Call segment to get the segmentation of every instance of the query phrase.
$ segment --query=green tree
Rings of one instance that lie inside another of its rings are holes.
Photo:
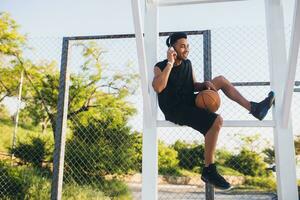
[[[57,63],[51,61],[34,63],[30,60],[22,58],[22,48],[24,48],[26,43],[25,37],[18,32],[18,26],[14,20],[6,13],[0,13],[0,20],[0,103],[5,97],[16,96],[21,72],[24,71],[24,82],[22,100],[26,102],[24,111],[21,112],[21,119],[26,119],[26,122],[30,121],[35,125],[42,124],[44,131],[49,124],[54,134],[55,129],[57,109],[57,101],[59,90],[59,73]],[[129,73],[127,69],[124,70],[125,73],[109,73],[105,75],[102,73],[105,67],[102,63],[102,58],[105,51],[94,42],[86,43],[75,43],[71,48],[77,48],[81,49],[82,61],[80,69],[70,75],[71,82],[69,90],[69,109],[68,118],[71,119],[77,116],[79,113],[86,112],[92,109],[99,113],[100,108],[97,102],[108,94],[114,95],[116,98],[125,100],[125,98],[136,90],[137,86],[137,74]]]
[[[32,166],[38,167],[42,167],[42,164],[46,156],[49,155],[50,152],[48,151],[46,147],[46,143],[43,139],[36,137],[31,137],[29,141],[27,142],[19,142],[14,149],[10,149],[10,152],[22,160],[25,164],[30,163],[34,165]]]
[[[13,20],[9,14],[5,12],[0,12],[0,42],[1,40],[0,47],[0,53],[6,55],[14,55],[19,54],[21,53],[21,49],[25,42],[25,37],[21,34],[19,32],[19,25],[15,22],[17,21]]]
[[[200,167],[204,165],[204,146],[202,145],[198,145],[195,143],[190,144],[183,141],[177,140],[173,146],[176,151],[178,152],[179,164],[180,167],[190,170],[194,169],[196,167]]]
[[[260,135],[258,134],[250,135],[236,134],[235,136],[240,138],[242,143],[241,146],[245,147],[245,148],[250,150],[251,151],[257,151],[257,141],[261,140],[260,139]]]
[[[136,131],[132,133],[131,136],[132,147],[134,152],[133,159],[134,167],[133,169],[139,172],[142,172],[142,134]]]
[[[295,149],[296,155],[299,155],[300,153],[300,136],[296,136],[295,140],[294,144],[295,142]]]
[[[124,73],[124,74],[116,73],[105,76],[102,74],[103,68],[101,57],[104,52],[101,48],[94,43],[90,43],[85,45],[79,43],[75,45],[79,48],[82,48],[82,53],[84,60],[77,73],[71,73],[70,77],[69,100],[68,117],[72,122],[81,112],[89,112],[91,115],[113,108],[115,104],[120,107],[119,111],[132,113],[132,109],[127,109],[130,107],[124,105],[125,98],[129,95],[135,92],[136,86],[137,88],[136,79],[138,78],[137,74]],[[25,114],[32,116],[32,121],[36,124],[42,123],[43,127],[46,128],[50,124],[54,134],[55,129],[57,109],[57,101],[59,90],[59,74],[57,68],[56,63],[52,62],[48,63],[43,63],[39,65],[35,65],[28,61],[22,61],[20,58],[20,62],[23,67],[25,74],[25,76],[31,87],[31,91],[27,92],[26,101],[26,110]],[[108,101],[114,96],[119,102],[118,104],[114,101]]]
[[[91,181],[99,176],[101,177],[105,175],[118,173],[119,174],[127,173],[136,168],[135,164],[136,164],[135,150],[130,129],[124,122],[115,122],[113,118],[102,120],[93,118],[89,118],[89,121],[86,125],[81,123],[74,127],[74,134],[72,138],[66,142],[66,156],[65,160],[66,164],[66,173],[69,178],[71,178],[77,182],[83,184]]]
[[[158,161],[159,173],[164,174],[173,174],[177,172],[179,160],[177,158],[178,154],[176,150],[174,148],[170,147],[169,147],[161,141],[159,141],[158,146]]]
[[[265,162],[269,164],[274,164],[275,162],[275,153],[274,148],[267,148],[263,150],[263,154],[264,153],[266,157],[264,159]]]
[[[234,169],[244,174],[244,175],[255,176],[264,176],[268,174],[266,170],[267,166],[262,157],[257,153],[248,149],[244,148],[243,148],[240,153],[236,155],[232,155],[225,163],[225,165]]]
[[[4,12],[0,12],[0,102],[7,97],[11,97],[16,95],[18,91],[19,82],[21,71],[20,67],[16,66],[16,56],[22,56],[22,49],[25,44],[25,36],[19,33],[19,27],[15,21],[11,17],[8,13]]]
[[[7,109],[4,105],[0,104],[0,119],[8,119],[9,117],[9,113]]]

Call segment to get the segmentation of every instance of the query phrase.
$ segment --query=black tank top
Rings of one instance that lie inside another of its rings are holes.
[[[175,111],[176,107],[182,104],[194,105],[194,85],[192,71],[192,66],[191,61],[187,59],[182,61],[182,63],[178,66],[174,66],[171,71],[168,80],[167,84],[165,89],[158,94],[158,100],[160,108],[167,117],[170,114]],[[159,62],[155,65],[160,68],[161,71],[163,71],[167,64],[167,60]]]

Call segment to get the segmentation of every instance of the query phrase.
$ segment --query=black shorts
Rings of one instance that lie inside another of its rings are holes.
[[[167,120],[172,122],[176,124],[189,126],[190,127],[198,131],[204,135],[206,134],[213,124],[218,114],[209,111],[204,109],[199,108],[194,105],[188,105],[185,104],[178,106],[172,111],[167,114],[169,115],[165,115],[166,119]]]

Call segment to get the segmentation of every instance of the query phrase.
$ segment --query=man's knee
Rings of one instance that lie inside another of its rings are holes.
[[[224,76],[220,75],[215,78],[220,82],[224,82],[223,83],[228,81]]]
[[[221,129],[221,128],[223,124],[223,118],[219,115],[218,115],[213,124],[213,128],[220,129]]]

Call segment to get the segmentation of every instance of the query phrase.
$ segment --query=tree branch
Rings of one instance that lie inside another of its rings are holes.
[[[29,81],[29,82],[41,101],[44,108],[51,122],[51,123],[55,123],[54,114],[50,112],[45,101],[45,100],[40,92],[35,86],[29,74],[28,74],[23,62],[21,58],[17,55],[15,55],[18,60],[20,63],[24,71],[25,78],[26,77]],[[55,124],[53,124],[52,128],[55,127]],[[56,130],[53,130],[53,134],[55,131]]]

